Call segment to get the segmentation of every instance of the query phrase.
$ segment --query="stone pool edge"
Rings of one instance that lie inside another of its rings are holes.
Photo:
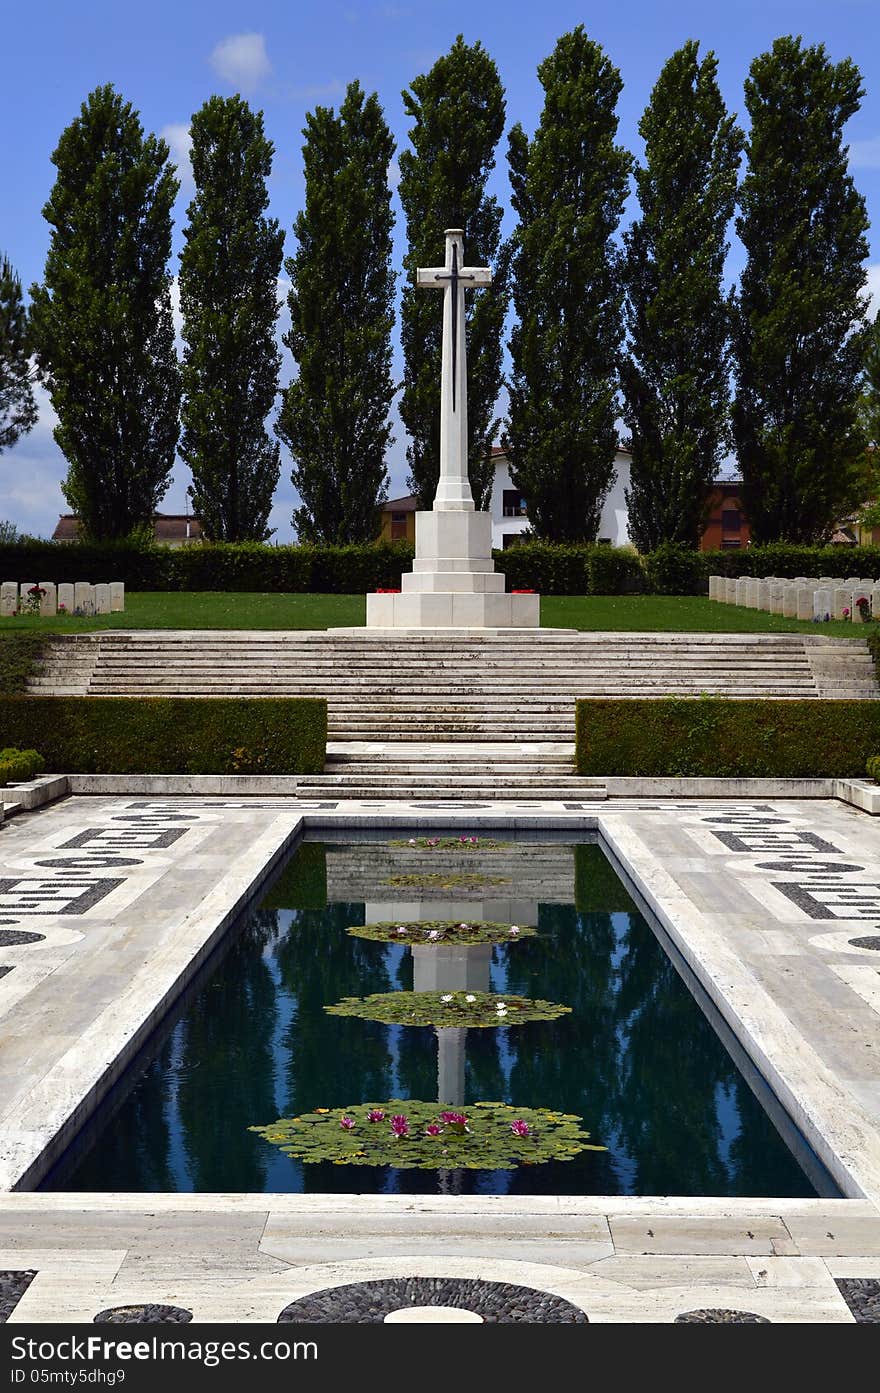
[[[744,1050],[849,1200],[880,1199],[880,1139],[851,1096],[842,1094],[844,1122],[836,1126],[829,1110],[829,1084],[834,1077],[799,1035],[800,1057],[809,1056],[809,1066],[792,1070],[777,1055],[787,1047],[779,1036],[786,1014],[752,977],[745,963],[723,945],[700,911],[665,871],[637,834],[608,806],[599,811],[505,810],[502,804],[460,811],[452,807],[428,811],[415,805],[369,809],[352,805],[319,810],[302,807],[280,812],[234,870],[222,877],[195,915],[187,916],[181,936],[162,956],[171,962],[151,966],[148,1001],[141,981],[103,1013],[57,1066],[33,1088],[22,1105],[31,1110],[43,1089],[48,1095],[41,1115],[52,1119],[37,1131],[22,1129],[0,1163],[0,1192],[34,1195],[36,1186],[105,1096],[237,916],[302,833],[335,827],[477,826],[598,832],[603,848],[636,889]],[[777,1036],[765,1040],[764,1013],[776,1018]],[[316,1196],[293,1196],[307,1209]],[[52,1074],[61,1074],[61,1097],[50,1098],[59,1083]],[[854,1135],[844,1138],[841,1133],[855,1122]],[[92,1040],[101,1041],[98,1058],[92,1052]],[[81,1069],[78,1084],[70,1078],[74,1068]],[[754,1206],[754,1200],[742,1200],[743,1211]],[[722,1204],[738,1206],[740,1202],[726,1198]]]

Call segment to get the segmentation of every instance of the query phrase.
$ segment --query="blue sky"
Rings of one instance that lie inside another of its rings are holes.
[[[368,91],[377,91],[400,148],[407,140],[400,91],[449,47],[460,30],[468,42],[482,41],[497,64],[507,93],[508,122],[534,129],[542,104],[536,68],[562,34],[581,22],[621,70],[620,140],[639,155],[637,123],[664,60],[689,37],[718,53],[721,85],[730,109],[743,114],[742,86],[752,58],[782,33],[800,33],[808,43],[823,41],[834,59],[852,56],[862,71],[867,96],[849,128],[852,173],[866,198],[872,223],[869,285],[880,308],[880,11],[875,0],[742,0],[714,9],[693,0],[629,0],[591,7],[555,0],[530,5],[513,0],[476,0],[464,10],[422,3],[354,3],[350,0],[252,0],[247,6],[227,0],[153,0],[149,6],[46,0],[41,4],[8,6],[3,21],[4,79],[0,93],[3,139],[0,143],[0,249],[10,256],[26,287],[41,276],[49,230],[40,213],[55,176],[50,157],[62,129],[75,117],[87,93],[109,81],[138,109],[146,129],[165,134],[185,174],[186,129],[191,115],[210,94],[240,92],[262,110],[276,153],[271,185],[271,210],[288,233],[287,252],[294,250],[290,227],[302,201],[301,130],[306,112],[318,104],[337,106],[348,82],[356,77]],[[39,535],[49,535],[66,504],[58,486],[67,466],[52,438],[52,412],[41,394],[41,419],[32,433],[0,457],[0,515]],[[278,540],[290,540],[294,496],[285,457],[272,520]],[[390,457],[392,494],[405,492],[405,440],[401,427]],[[187,472],[179,461],[163,510],[183,510]],[[502,142],[494,188],[507,208],[508,190]],[[176,209],[175,254],[188,195],[186,178]],[[396,195],[398,268],[402,254],[402,217]],[[734,276],[740,261],[734,245],[727,270]],[[285,350],[284,381],[293,367]],[[636,213],[631,197],[624,221]]]

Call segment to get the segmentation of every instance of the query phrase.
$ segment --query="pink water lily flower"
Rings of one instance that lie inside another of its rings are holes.
[[[401,1138],[407,1136],[409,1132],[409,1125],[408,1118],[404,1115],[394,1115],[391,1119],[391,1128],[393,1135],[397,1138]]]
[[[468,930],[471,926],[468,924],[463,922],[458,925],[459,930]]]
[[[431,1123],[426,1126],[425,1131],[426,1135],[433,1137],[441,1135],[442,1129],[440,1125],[436,1123]]]
[[[368,1111],[367,1116],[367,1120],[372,1123],[382,1122],[386,1116],[384,1110],[376,1108]]]
[[[440,938],[440,930],[430,930],[427,936],[429,940],[434,941]]]
[[[406,934],[407,930],[405,926],[402,925],[397,927],[396,932],[399,936],[400,935]]]
[[[345,1130],[352,1130],[355,1126],[355,1120],[348,1116],[343,1116],[340,1120],[340,1127]]]
[[[519,934],[520,930],[519,926],[515,925],[511,925],[508,932],[512,935],[516,935]]]
[[[462,1127],[466,1126],[468,1119],[466,1115],[460,1112],[445,1110],[440,1112],[440,1118],[443,1123],[448,1126],[457,1126]]]
[[[523,1119],[516,1119],[510,1125],[510,1129],[512,1134],[519,1137],[528,1137],[530,1134],[530,1127]]]

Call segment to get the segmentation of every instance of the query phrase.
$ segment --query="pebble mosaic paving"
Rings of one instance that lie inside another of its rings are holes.
[[[436,1291],[436,1306],[486,1302],[495,1287],[525,1289],[548,1311],[555,1300],[594,1321],[877,1321],[880,1280],[880,825],[863,813],[836,801],[613,800],[594,804],[421,804],[73,796],[0,829],[0,1187],[0,1300],[10,1322],[76,1319],[148,1320],[150,1307],[174,1306],[200,1320],[277,1320],[292,1302],[354,1300],[357,1288]],[[138,1043],[151,1013],[173,994],[293,838],[303,817],[320,825],[371,825],[377,814],[400,825],[486,827],[501,823],[596,829],[813,1142],[820,1139],[848,1198],[799,1200],[410,1197],[402,1208],[394,1197],[161,1195],[74,1196],[9,1191],[38,1177],[35,1163],[50,1136],[72,1122],[85,1097],[112,1078],[122,1044]]]

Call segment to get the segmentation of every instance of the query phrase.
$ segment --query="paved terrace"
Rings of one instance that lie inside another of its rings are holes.
[[[183,1306],[198,1320],[273,1320],[291,1300],[340,1284],[404,1276],[441,1276],[518,1284],[561,1296],[594,1321],[669,1321],[682,1312],[709,1307],[749,1312],[773,1321],[853,1321],[864,1279],[880,1279],[880,825],[841,802],[614,800],[569,810],[557,803],[447,808],[266,799],[78,797],[15,818],[0,831],[0,1270],[10,1321],[88,1320],[105,1307],[145,1301]],[[452,826],[459,817],[468,825],[594,827],[842,1187],[846,1199],[746,1199],[188,1195],[79,1195],[27,1192],[43,1171],[53,1134],[68,1138],[302,826],[336,824]]]

